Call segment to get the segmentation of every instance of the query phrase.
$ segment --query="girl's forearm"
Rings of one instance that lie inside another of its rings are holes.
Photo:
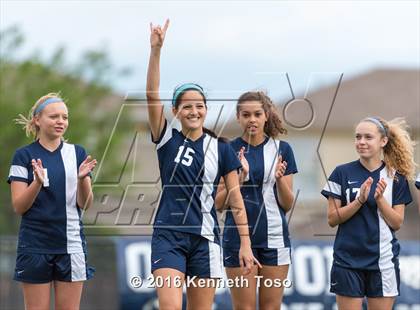
[[[22,215],[29,210],[32,206],[35,200],[41,189],[42,185],[41,183],[35,180],[30,184],[30,185],[26,187],[18,197],[14,198],[13,197],[13,192],[12,195],[12,205],[14,210],[17,214]]]
[[[328,217],[328,223],[331,227],[335,227],[337,225],[345,222],[351,218],[361,207],[362,205],[357,198],[354,201],[343,207],[336,205],[333,206],[329,208]]]
[[[160,82],[160,57],[161,49],[156,47],[157,48],[152,48],[151,51],[149,61],[148,71],[147,75],[146,94],[149,99],[159,98],[159,94],[158,94]]]
[[[403,222],[403,217],[396,211],[394,209],[385,199],[383,196],[382,197],[376,200],[378,208],[379,208],[382,215],[386,223],[394,230],[399,230]]]
[[[287,212],[292,208],[294,200],[294,194],[293,192],[287,183],[284,179],[285,178],[281,178],[276,180],[277,193],[279,198],[280,204],[286,213]]]
[[[87,176],[83,178],[78,180],[77,197],[77,205],[82,209],[88,209],[91,205],[93,201],[93,194],[91,186],[91,180],[89,176]]]

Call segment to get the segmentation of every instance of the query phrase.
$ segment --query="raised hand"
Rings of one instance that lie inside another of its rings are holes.
[[[39,184],[43,185],[45,176],[44,173],[44,168],[43,168],[41,159],[37,159],[37,160],[34,159],[33,158],[31,162],[34,173],[35,179]]]
[[[373,180],[373,178],[371,177],[367,178],[360,188],[359,198],[361,203],[365,203],[367,201],[370,191]]]
[[[154,27],[152,23],[150,23],[150,31],[151,29],[150,40],[151,48],[161,48],[163,45],[167,29],[169,25],[169,19],[167,19],[163,28],[163,30],[160,25],[155,26]]]
[[[382,177],[379,182],[378,182],[375,190],[374,197],[375,200],[379,199],[383,197],[383,194],[387,186],[387,184],[386,182]]]
[[[84,161],[83,161],[79,167],[78,178],[81,179],[85,178],[89,173],[93,170],[97,163],[97,160],[95,159],[91,160],[91,156],[89,154]]]
[[[247,177],[249,172],[249,165],[247,160],[244,155],[245,149],[245,147],[241,147],[240,152],[239,150],[238,158],[242,166],[242,178],[244,181]]]
[[[280,155],[279,154],[275,172],[275,177],[278,179],[284,176],[284,175],[286,171],[287,166],[287,162],[282,160],[282,156]]]

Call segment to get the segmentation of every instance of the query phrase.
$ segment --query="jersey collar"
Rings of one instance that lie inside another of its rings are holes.
[[[259,144],[255,146],[251,145],[253,144],[248,144],[247,140],[246,142],[242,137],[239,137],[241,141],[244,145],[249,146],[251,148],[258,148],[263,146],[269,141],[270,137],[266,136],[265,137],[264,141]]]
[[[203,140],[206,135],[205,131],[200,137],[195,140],[192,140],[184,135],[182,131],[180,130],[179,132],[184,140],[184,142],[196,143],[201,141],[202,140]]]
[[[379,171],[380,171],[385,167],[385,163],[383,160],[381,166],[378,168],[372,171],[370,171],[364,166],[363,165],[360,160],[359,158],[358,162],[359,164],[362,168],[363,169],[370,174],[372,174],[372,175],[378,172]]]
[[[63,140],[61,140],[60,144],[55,150],[51,151],[47,149],[43,146],[41,144],[39,141],[39,139],[37,139],[36,142],[37,145],[43,150],[49,154],[53,154],[60,151],[62,149],[63,145]]]

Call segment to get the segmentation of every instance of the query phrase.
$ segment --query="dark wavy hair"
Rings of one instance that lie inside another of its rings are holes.
[[[283,134],[287,134],[287,129],[283,127],[283,124],[280,118],[280,116],[275,106],[272,101],[265,92],[261,91],[250,91],[242,94],[239,98],[237,102],[236,110],[238,116],[240,112],[240,107],[243,102],[250,101],[257,101],[261,103],[263,109],[266,114],[268,119],[264,126],[264,133],[268,136],[274,138],[278,138],[279,135]]]

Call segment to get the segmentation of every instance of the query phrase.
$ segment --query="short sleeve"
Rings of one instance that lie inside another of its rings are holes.
[[[18,181],[25,182],[29,184],[28,170],[28,166],[30,162],[25,154],[23,150],[17,150],[14,155],[12,160],[7,181],[9,184],[13,181]]]
[[[168,125],[168,122],[165,118],[165,121],[164,126],[160,135],[158,139],[156,140],[153,139],[153,136],[151,132],[151,139],[154,144],[156,144],[156,148],[158,149],[160,148],[170,140],[172,136],[172,127]]]
[[[280,144],[285,146],[283,151],[281,146],[280,148],[279,155],[282,155],[282,159],[287,162],[287,165],[286,170],[284,175],[294,174],[298,172],[296,163],[293,151],[291,147],[288,143],[284,142],[281,141]]]
[[[334,170],[329,177],[327,182],[321,192],[322,195],[327,198],[332,197],[337,199],[341,199],[342,197],[342,190],[341,186],[342,182],[342,175],[339,168],[338,167],[334,169]]]
[[[412,202],[412,197],[410,192],[409,185],[407,180],[404,176],[397,174],[396,173],[396,177],[393,182],[392,205],[398,205],[402,204],[407,205]]]
[[[420,172],[417,176],[415,183],[416,188],[419,189],[420,189]]]
[[[220,150],[219,155],[219,168],[221,176],[225,176],[226,175],[230,172],[234,170],[240,169],[242,166],[237,156],[236,155],[234,150],[230,144],[220,141],[218,141]]]

